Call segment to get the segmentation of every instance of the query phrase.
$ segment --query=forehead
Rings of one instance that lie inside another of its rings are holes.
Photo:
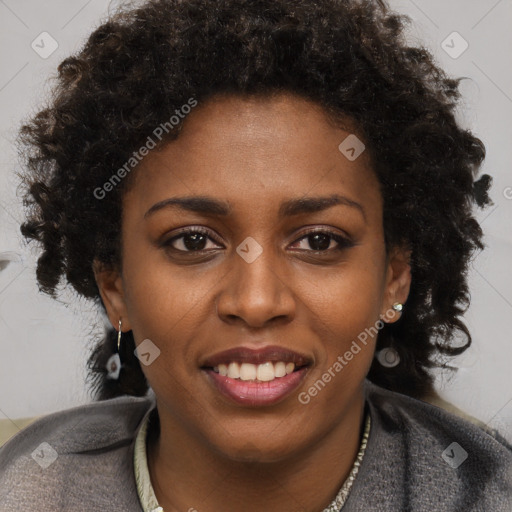
[[[339,193],[380,206],[379,187],[363,142],[354,132],[350,120],[345,120],[342,128],[333,123],[320,105],[291,94],[281,94],[276,96],[247,98],[236,96],[217,97],[195,107],[185,120],[180,136],[158,151],[150,152],[137,167],[131,199],[147,209],[155,202],[174,195],[215,195],[231,203],[250,202],[256,207],[275,204],[277,209],[283,198],[322,195]]]

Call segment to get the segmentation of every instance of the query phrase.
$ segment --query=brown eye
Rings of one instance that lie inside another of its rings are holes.
[[[196,228],[182,231],[179,235],[173,237],[166,241],[163,245],[171,248],[179,252],[198,252],[210,250],[218,247],[216,243],[209,247],[207,247],[209,241],[214,241],[207,231]]]
[[[311,231],[296,241],[294,244],[303,244],[303,246],[296,248],[307,251],[309,250],[317,252],[329,252],[346,248],[351,247],[354,245],[349,239],[337,233],[326,231]]]

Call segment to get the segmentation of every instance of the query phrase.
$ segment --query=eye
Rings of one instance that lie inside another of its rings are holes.
[[[305,235],[298,239],[292,246],[298,244],[302,244],[302,247],[297,248],[301,250],[319,252],[328,252],[345,249],[354,246],[354,243],[349,239],[341,234],[330,231],[316,229],[318,230],[308,230]]]
[[[218,248],[218,244],[213,247],[207,247],[209,241],[217,243],[211,235],[211,234],[208,230],[201,228],[186,228],[181,231],[179,235],[174,236],[163,243],[164,247],[169,247],[179,252],[197,252],[208,251],[212,249]]]
[[[184,228],[176,235],[165,241],[162,245],[180,253],[197,253],[208,252],[222,247],[207,229],[199,227]],[[317,229],[315,230],[309,230],[290,247],[299,246],[294,248],[308,252],[329,253],[351,247],[354,245],[352,241],[341,234],[326,230]]]

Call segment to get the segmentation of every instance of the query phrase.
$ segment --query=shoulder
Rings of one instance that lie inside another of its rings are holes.
[[[367,382],[367,400],[374,415],[378,416],[380,422],[389,427],[393,426],[396,432],[400,431],[408,433],[412,436],[420,435],[424,442],[441,442],[441,440],[456,437],[470,448],[475,448],[479,447],[483,450],[488,450],[499,459],[508,462],[512,462],[512,446],[497,432],[487,428],[480,422],[476,424],[468,420],[468,416],[462,417],[432,404],[398,393],[387,390]]]
[[[392,496],[393,506],[395,510],[478,511],[510,512],[512,508],[512,449],[502,437],[495,436],[470,422],[431,404],[383,389],[368,382],[366,390],[372,425],[366,454],[361,469],[364,477],[379,480],[373,499],[379,494]]]
[[[132,506],[137,503],[136,490],[132,485],[133,475],[132,454],[136,433],[143,419],[155,405],[154,396],[132,397],[125,396],[72,408],[44,416],[20,431],[0,449],[0,507],[2,511],[19,510],[21,506],[44,510],[95,510],[112,500],[114,494],[119,493],[116,497],[120,504],[131,498]],[[127,506],[122,510],[137,510]]]

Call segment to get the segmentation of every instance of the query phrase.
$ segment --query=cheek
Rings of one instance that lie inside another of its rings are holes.
[[[208,272],[191,271],[189,267],[180,268],[170,262],[164,249],[155,246],[139,231],[134,229],[127,233],[124,242],[123,273],[126,284],[124,288],[126,302],[135,331],[148,329],[140,334],[146,337],[153,335],[161,336],[164,329],[171,333],[175,324],[183,320],[190,310],[193,317],[192,306],[199,303],[204,295],[204,290],[208,285]]]
[[[316,279],[315,286],[311,287],[307,300],[310,320],[318,337],[322,340],[321,351],[318,355],[321,372],[331,367],[338,357],[343,357],[343,374],[357,380],[357,376],[366,375],[372,360],[376,337],[381,324],[380,316],[384,291],[384,270],[383,257],[365,258],[360,254],[331,275],[329,279]]]
[[[298,401],[306,407],[310,413],[308,417],[321,416],[326,423],[335,422],[345,415],[358,396],[373,359],[379,324],[380,303],[376,298],[377,291],[375,283],[366,273],[358,277],[354,274],[331,284],[321,296],[310,302],[310,318],[316,335],[322,342],[318,349],[316,365],[312,370],[308,380],[308,385],[298,396]]]
[[[303,282],[308,284],[308,292],[303,288],[305,294],[307,294],[309,303],[313,305],[317,314],[328,325],[336,326],[336,331],[358,334],[352,330],[361,327],[366,327],[369,323],[374,324],[379,318],[385,287],[385,280],[383,258],[379,257],[369,257],[365,258],[363,254],[354,254],[353,258],[337,269],[322,276],[318,274],[313,277],[304,276]]]
[[[136,344],[148,339],[158,348],[160,354],[153,364],[141,367],[149,381],[155,378],[167,380],[171,377],[183,379],[187,374],[196,369],[197,362],[192,355],[193,343],[203,322],[208,298],[207,293],[214,283],[209,277],[208,273],[195,273],[180,271],[165,261],[164,252],[149,250],[144,254],[136,250],[128,253],[123,263],[123,271],[125,275],[125,301]]]
[[[194,393],[191,377],[195,377],[197,372],[197,362],[193,354],[194,340],[200,335],[201,313],[204,309],[202,301],[203,296],[196,287],[173,286],[174,282],[168,277],[159,280],[157,271],[150,271],[141,279],[135,279],[131,282],[128,312],[130,316],[135,343],[139,347],[149,339],[156,348],[152,349],[159,355],[148,365],[141,364],[141,368],[150,386],[159,397],[166,397],[174,410],[189,407],[189,402]]]

